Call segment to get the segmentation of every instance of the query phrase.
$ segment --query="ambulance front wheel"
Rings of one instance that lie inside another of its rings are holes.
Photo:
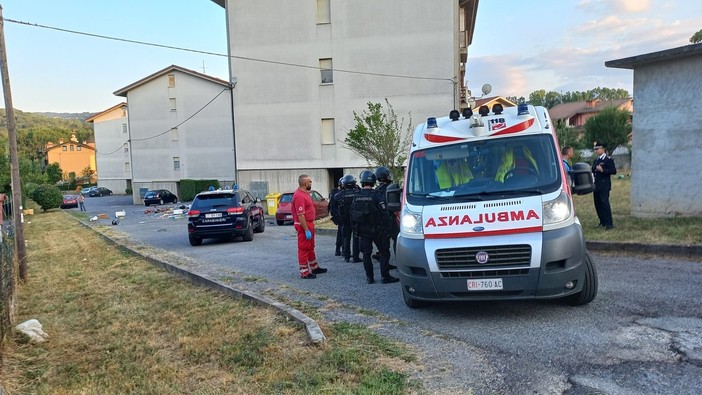
[[[588,252],[586,252],[584,264],[585,268],[585,276],[582,290],[578,293],[567,297],[567,301],[572,305],[576,306],[588,304],[595,299],[598,291],[598,279],[595,266]]]

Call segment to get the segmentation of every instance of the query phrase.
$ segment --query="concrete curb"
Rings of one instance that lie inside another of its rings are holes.
[[[212,289],[234,297],[250,301],[260,306],[268,308],[273,308],[284,314],[288,317],[304,325],[311,343],[318,344],[322,343],[327,339],[316,321],[299,311],[284,304],[267,297],[248,291],[240,290],[207,277],[186,270],[143,253],[119,242],[104,234],[94,227],[82,221],[78,220],[80,224],[92,230],[109,242],[124,249],[137,256],[141,257],[171,273],[175,274],[187,279],[194,284],[207,287]]]

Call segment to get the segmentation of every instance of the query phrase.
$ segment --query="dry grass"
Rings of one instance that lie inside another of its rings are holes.
[[[280,393],[287,394],[318,393],[405,393],[412,390],[405,373],[397,368],[413,358],[403,347],[388,341],[363,328],[352,325],[320,323],[329,341],[321,346],[308,345],[305,331],[275,313],[191,284],[152,265],[108,243],[59,210],[31,216],[26,228],[30,280],[19,286],[16,323],[32,318],[38,319],[51,337],[48,342],[37,345],[26,343],[21,336],[13,335],[4,351],[0,382],[10,394],[95,394],[118,393],[162,394],[169,393],[224,394]]]

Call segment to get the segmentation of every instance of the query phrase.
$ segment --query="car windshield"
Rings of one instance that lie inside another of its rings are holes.
[[[235,194],[212,194],[210,195],[199,195],[193,203],[192,208],[201,210],[206,209],[225,206],[238,206],[238,201]]]
[[[425,199],[445,199],[451,201],[464,201],[502,199],[508,196],[526,196],[532,194],[540,194],[556,190],[561,183],[558,158],[551,135],[542,134],[526,136],[501,138],[469,142],[463,142],[412,152],[408,170],[407,188],[408,200],[416,204],[422,204]]]
[[[280,198],[279,203],[285,203],[292,202],[293,194],[289,193],[285,193],[287,194],[283,194]]]

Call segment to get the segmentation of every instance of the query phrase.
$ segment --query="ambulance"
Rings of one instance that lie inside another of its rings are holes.
[[[400,211],[400,231],[397,242],[396,258],[404,301],[412,309],[428,302],[545,299],[561,298],[573,305],[585,305],[596,297],[598,286],[596,267],[586,248],[581,224],[575,213],[572,195],[591,193],[594,188],[590,166],[583,163],[574,164],[571,175],[565,171],[554,127],[546,108],[521,103],[516,107],[482,106],[476,115],[468,108],[462,114],[453,109],[447,117],[431,117],[417,127],[412,138],[404,185],[387,191],[388,209]]]

